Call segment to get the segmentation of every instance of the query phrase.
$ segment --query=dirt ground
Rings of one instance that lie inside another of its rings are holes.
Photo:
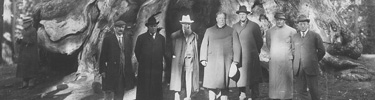
[[[21,80],[15,77],[15,73],[16,67],[13,65],[0,65],[0,100],[74,100],[78,99],[87,100],[103,100],[103,93],[96,93],[92,90],[90,85],[73,85],[71,84],[67,85],[61,84],[72,79],[70,79],[72,75],[64,76],[66,77],[56,75],[54,76],[45,77],[37,81],[38,83],[36,87],[29,89],[17,89],[21,84]],[[336,77],[330,74],[324,73],[318,77],[320,77],[319,82],[319,89],[322,96],[321,99],[324,100],[375,100],[375,81],[374,77],[371,81],[366,82],[348,81],[343,80],[335,78]],[[365,55],[360,58],[360,61],[375,70],[375,55]],[[264,82],[260,84],[260,96],[259,100],[269,100],[268,95],[268,82]],[[194,94],[193,100],[208,100],[208,95],[207,97],[208,92],[202,88],[199,92]],[[166,84],[163,86],[165,87],[163,91],[165,100],[173,100],[174,93],[168,90],[168,85]],[[236,100],[237,89],[230,89],[229,100]],[[134,97],[134,93],[129,93],[126,97]],[[66,87],[73,87],[75,86],[78,88],[69,89]],[[56,84],[60,84],[57,88],[56,89]]]

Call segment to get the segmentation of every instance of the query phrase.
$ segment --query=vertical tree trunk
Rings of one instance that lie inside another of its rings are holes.
[[[2,64],[4,62],[2,56],[2,50],[3,36],[4,31],[3,30],[4,23],[3,20],[3,15],[4,9],[3,11],[4,5],[4,0],[1,0],[0,3],[1,7],[0,8],[0,16],[1,14],[0,19],[0,25],[1,23],[0,32],[0,37],[1,35],[0,40],[0,64]]]

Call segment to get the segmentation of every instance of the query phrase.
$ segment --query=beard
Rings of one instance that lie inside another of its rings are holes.
[[[189,29],[185,29],[184,27],[183,31],[185,35],[189,35],[192,31]]]

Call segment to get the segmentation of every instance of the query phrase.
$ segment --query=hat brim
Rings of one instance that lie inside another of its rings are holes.
[[[247,14],[251,13],[248,11],[236,11],[236,14],[238,14],[242,12],[246,13]]]
[[[145,26],[156,25],[160,23],[158,22],[154,23],[146,23]]]
[[[190,24],[194,22],[195,21],[180,21],[180,23],[185,24]]]
[[[303,19],[301,20],[296,21],[298,22],[310,22],[310,20],[308,19]]]

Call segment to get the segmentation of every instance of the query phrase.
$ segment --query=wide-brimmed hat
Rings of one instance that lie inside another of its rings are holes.
[[[286,18],[285,13],[279,12],[277,12],[274,17],[277,19],[281,19],[286,20]]]
[[[184,23],[187,24],[185,23],[190,24],[194,22],[194,21],[190,19],[190,16],[188,15],[183,15],[182,17],[182,21],[181,19],[180,23]]]
[[[160,22],[156,21],[156,18],[154,17],[162,12],[159,12],[153,15],[148,19],[146,24],[144,25],[148,26],[152,25],[156,25]]]
[[[239,10],[235,12],[238,14],[242,12],[246,13],[247,14],[251,13],[248,11],[247,10],[246,6],[239,6]]]
[[[310,18],[309,20],[308,17],[305,15],[300,15],[297,20],[297,22],[310,22]]]
[[[118,21],[116,21],[114,25],[117,26],[127,25],[126,24],[124,21],[120,20]]]

